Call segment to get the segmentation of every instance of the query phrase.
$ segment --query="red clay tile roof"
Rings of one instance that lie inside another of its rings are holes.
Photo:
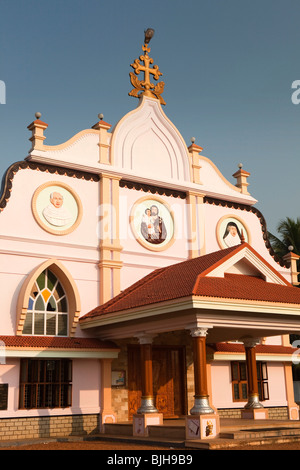
[[[80,318],[80,321],[89,318],[103,314],[150,304],[163,301],[189,296],[192,292],[198,275],[217,263],[227,255],[236,250],[236,246],[224,250],[220,250],[216,252],[169,266],[155,270],[145,277],[138,281],[115,297],[101,306],[97,307],[87,314]]]
[[[91,338],[80,338],[58,337],[34,336],[0,336],[0,341],[3,342],[5,347],[10,348],[28,348],[67,349],[72,350],[76,349],[83,350],[98,350],[96,351],[111,349],[119,349],[113,342],[100,340]]]
[[[262,344],[258,344],[255,349],[257,354],[278,354],[289,355],[294,353],[297,349],[291,346],[273,345]],[[215,343],[208,346],[216,352],[233,353],[244,353],[245,351],[244,345],[240,343]]]
[[[272,302],[294,304],[299,304],[300,308],[300,289],[292,286],[291,287],[267,282],[261,278],[257,277],[234,274],[225,274],[224,278],[208,277],[201,278],[198,283],[197,288],[193,293],[197,296],[214,297],[232,299],[248,300],[268,302]]]
[[[192,296],[261,301],[294,304],[300,304],[300,290],[289,283],[277,272],[257,253],[245,242],[238,246],[225,249],[156,270],[140,280],[103,305],[94,309],[79,319],[80,322],[87,321],[100,315],[112,313],[162,302]],[[226,274],[223,278],[206,276],[211,271],[246,246],[284,281],[286,285],[280,285],[268,282],[258,277],[234,274]]]

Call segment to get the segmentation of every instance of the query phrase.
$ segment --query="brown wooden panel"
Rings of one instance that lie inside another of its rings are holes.
[[[155,400],[155,405],[159,412],[163,413],[165,418],[170,418],[186,414],[186,390],[184,348],[175,346],[153,346],[153,389]],[[141,401],[141,381],[139,346],[128,346],[128,396],[129,418],[136,412],[140,405]]]
[[[137,413],[137,410],[141,403],[141,394],[142,396],[141,387],[141,380],[140,367],[139,360],[140,362],[139,348],[129,346],[128,349],[128,407],[129,419],[132,419],[133,414]]]

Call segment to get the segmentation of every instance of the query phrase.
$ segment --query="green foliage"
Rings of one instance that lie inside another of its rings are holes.
[[[289,246],[293,246],[292,252],[300,256],[300,220],[299,216],[295,221],[291,218],[287,217],[286,219],[280,221],[277,227],[279,237],[276,236],[269,232],[268,233],[269,240],[273,249],[277,255],[281,257],[289,252]]]

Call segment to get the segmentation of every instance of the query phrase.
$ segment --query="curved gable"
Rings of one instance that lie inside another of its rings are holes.
[[[158,101],[148,98],[143,98],[138,108],[126,115],[117,125],[113,132],[111,146],[111,163],[119,169],[123,169],[127,172],[131,172],[135,175],[147,178],[156,178],[159,173],[159,180],[174,181],[190,181],[190,168],[188,151],[182,136],[176,128],[169,120],[164,113]]]

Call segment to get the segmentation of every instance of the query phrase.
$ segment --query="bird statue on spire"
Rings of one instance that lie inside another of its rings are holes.
[[[148,44],[154,35],[154,29],[150,28],[148,28],[148,29],[144,31],[145,36],[144,43],[147,44]]]

